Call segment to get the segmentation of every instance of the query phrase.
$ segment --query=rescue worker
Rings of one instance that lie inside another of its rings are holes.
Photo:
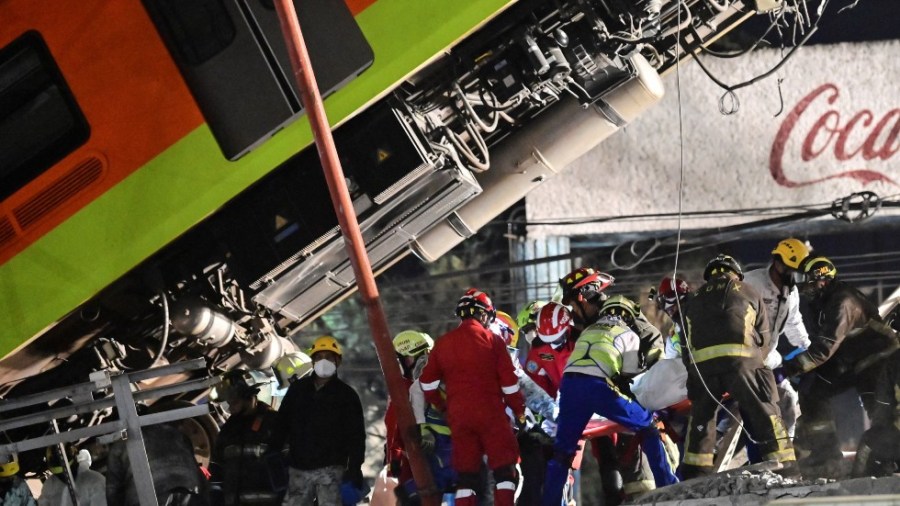
[[[546,420],[551,423],[555,422],[557,408],[555,398],[550,396],[523,368],[519,356],[518,342],[519,330],[517,325],[510,315],[502,311],[497,311],[497,316],[489,328],[506,346],[517,377],[520,390],[524,397],[526,409],[526,416],[529,428],[541,420]]]
[[[764,359],[773,345],[765,302],[752,287],[742,282],[743,274],[740,265],[729,255],[718,255],[709,262],[704,271],[705,284],[700,287],[691,300],[685,316],[688,371],[687,392],[692,405],[681,473],[684,480],[711,473],[714,465],[715,415],[721,397],[727,392],[740,404],[750,436],[757,445],[764,459],[780,462],[783,467],[779,472],[785,475],[796,474],[796,460],[790,439],[786,435],[777,404],[778,400],[773,371],[765,366]]]
[[[361,468],[364,461],[366,432],[361,402],[356,391],[336,376],[342,361],[343,351],[336,339],[330,336],[323,336],[316,339],[308,352],[313,361],[313,374],[292,382],[278,411],[277,422],[270,448],[276,451],[288,444],[289,482],[284,506],[311,506],[316,499],[320,505],[336,505],[341,503],[342,482],[348,482],[358,490],[365,488]]]
[[[142,432],[158,504],[170,506],[191,506],[208,504],[207,479],[202,475],[195,459],[193,446],[185,435],[170,422],[143,427]],[[121,440],[112,444],[107,456],[106,489],[107,505],[139,506],[140,502],[127,451],[126,441]]]
[[[630,384],[636,375],[645,372],[660,359],[663,353],[663,341],[661,332],[647,320],[637,303],[622,295],[613,295],[606,300],[600,310],[600,315],[618,318],[640,337],[637,371],[631,374],[620,374],[617,386],[625,394],[634,400],[634,395],[631,391]],[[655,484],[647,462],[642,458],[641,445],[641,438],[627,434],[618,434],[616,440],[617,462],[623,481],[622,492],[626,499],[655,489]],[[666,446],[669,465],[674,469],[679,461],[677,450],[670,451]]]
[[[570,312],[573,324],[570,339],[576,340],[585,327],[599,318],[599,309],[608,296],[604,291],[615,283],[614,277],[606,273],[600,272],[592,268],[583,268],[573,271],[559,281],[559,297],[562,303],[572,307]],[[622,502],[623,486],[616,449],[616,435],[593,438],[590,443],[590,450],[597,462],[604,496],[604,504],[614,506]],[[577,292],[583,293],[584,301],[571,300],[571,295]],[[565,369],[565,362],[561,366]]]
[[[449,424],[453,437],[452,462],[459,475],[456,499],[457,506],[472,506],[476,504],[475,490],[483,456],[487,456],[488,466],[492,470],[495,482],[494,503],[498,506],[512,506],[518,477],[515,465],[519,458],[518,444],[505,412],[507,406],[512,410],[517,426],[525,426],[525,405],[514,368],[503,342],[488,329],[496,316],[496,311],[488,295],[474,288],[467,291],[460,299],[456,307],[456,314],[461,320],[459,326],[439,338],[420,377],[421,384],[427,400],[433,405],[446,410]],[[440,388],[442,381],[446,390],[446,402],[441,393]]]
[[[881,320],[876,306],[859,291],[836,278],[837,270],[832,262],[824,257],[814,257],[805,262],[803,269],[806,279],[803,288],[804,294],[810,298],[810,306],[816,326],[815,337],[807,350],[784,363],[785,374],[791,376],[816,370],[801,380],[800,399],[802,414],[798,439],[811,453],[800,463],[803,468],[835,465],[842,460],[830,399],[848,388],[856,387],[869,418],[875,417],[875,392],[878,378],[887,356],[897,348],[897,333]]]
[[[688,281],[678,278],[663,277],[657,290],[651,293],[651,297],[656,303],[657,309],[665,313],[673,323],[672,332],[666,337],[663,358],[669,359],[682,357],[683,336],[683,328],[682,313],[686,311],[686,306],[692,289]]]
[[[791,347],[806,350],[811,343],[799,309],[799,293],[796,285],[802,281],[801,264],[809,254],[809,248],[802,242],[794,238],[788,238],[779,242],[771,252],[772,260],[768,266],[745,273],[744,282],[754,288],[762,297],[767,308],[769,329],[772,337],[773,347],[766,359],[766,366],[777,371],[777,367],[781,365],[782,358],[779,348],[785,350],[789,347],[784,343],[779,347],[779,336],[784,336]],[[797,419],[801,415],[798,394],[788,378],[778,375],[776,381],[780,401],[779,406],[788,436],[793,438]]]
[[[91,461],[90,453],[86,450],[77,451],[73,446],[66,446],[69,464],[74,480],[74,486],[79,506],[106,506],[106,480],[103,475],[90,469]],[[44,482],[38,502],[38,506],[70,506],[74,504],[68,485],[64,467],[64,463],[57,446],[47,448],[46,459],[51,476]]]
[[[393,345],[399,359],[404,378],[410,382],[409,398],[417,426],[419,443],[428,460],[437,489],[442,493],[450,492],[456,480],[456,472],[450,465],[451,447],[451,433],[444,416],[426,402],[419,379],[433,345],[433,339],[426,333],[407,329],[397,334],[393,340]],[[419,498],[405,450],[405,443],[397,425],[394,404],[390,402],[384,418],[389,431],[387,444],[391,474],[398,479],[399,485],[395,490],[401,505],[419,504]]]
[[[525,366],[526,373],[551,396],[556,400],[561,382],[564,368],[575,342],[572,333],[573,322],[568,309],[563,305],[556,302],[547,302],[538,311],[535,342],[529,351]],[[541,452],[540,468],[531,472],[540,480],[541,486],[536,488],[539,494],[536,501],[527,504],[540,504],[548,459],[552,452],[552,446],[556,433],[556,415],[552,419],[542,422],[540,431],[547,436],[540,438],[531,438],[534,442],[539,444]],[[558,412],[558,406],[554,400],[554,407]],[[519,446],[525,446],[521,440]]]
[[[575,316],[589,325],[581,332],[565,368],[560,390],[560,409],[553,457],[548,465],[542,504],[546,506],[558,506],[561,502],[563,488],[580,438],[590,418],[595,413],[618,423],[644,437],[644,446],[657,487],[678,482],[668,462],[658,430],[653,422],[653,416],[636,402],[621,393],[615,385],[618,375],[636,373],[638,366],[640,338],[619,319],[600,315],[602,291],[614,281],[610,275],[589,269],[579,269],[560,280],[563,291],[563,304],[571,304]]]
[[[215,387],[216,400],[226,404],[229,417],[222,426],[215,442],[212,454],[213,470],[212,482],[220,484],[221,495],[216,502],[225,506],[252,505],[276,506],[281,504],[283,494],[275,491],[272,486],[273,482],[270,472],[277,472],[276,481],[287,471],[274,471],[264,458],[268,453],[268,442],[273,436],[276,424],[277,412],[268,405],[256,399],[262,385],[269,379],[261,372],[234,369],[224,374],[221,383]]]
[[[640,337],[640,343],[638,373],[646,371],[663,356],[664,344],[662,334],[658,328],[649,322],[637,303],[623,295],[613,295],[604,302],[600,310],[600,315],[608,315],[620,318],[632,330]],[[632,379],[624,375],[623,379],[629,380]]]
[[[515,370],[520,390],[524,397],[526,408],[526,430],[517,430],[516,438],[519,445],[522,480],[519,496],[516,502],[517,506],[525,506],[538,505],[540,502],[546,464],[544,446],[550,439],[541,427],[555,426],[557,405],[554,397],[552,397],[525,372],[518,357],[518,342],[519,330],[517,325],[508,314],[502,311],[497,311],[497,316],[489,329],[502,340],[506,346]]]
[[[688,304],[693,290],[691,285],[686,280],[679,278],[664,277],[655,291],[651,289],[651,297],[655,302],[658,310],[666,314],[674,324],[665,339],[665,347],[663,355],[664,360],[678,359],[685,363],[687,358],[683,356],[684,334],[684,323],[682,315],[686,313]],[[675,441],[679,457],[684,453],[684,440],[687,430],[688,415],[674,410],[665,409],[657,412],[658,416],[662,419],[670,439]],[[676,465],[680,466],[680,457]]]
[[[569,310],[563,305],[556,302],[550,302],[542,306],[537,317],[537,339],[528,354],[525,365],[525,372],[552,397],[556,398],[562,379],[563,371],[569,356],[574,348],[575,340],[572,333],[573,323]]]
[[[871,427],[863,435],[858,446],[851,474],[854,477],[873,476],[877,477],[888,476],[898,472],[898,465],[900,465],[900,351],[896,351],[887,358],[876,386],[875,399],[875,410],[871,417]]]
[[[22,478],[18,474],[20,470],[17,453],[8,453],[10,454],[0,455],[0,505],[7,506],[36,506],[35,500],[28,486]]]

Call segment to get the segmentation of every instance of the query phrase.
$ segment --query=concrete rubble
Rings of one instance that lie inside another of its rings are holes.
[[[832,479],[820,478],[812,480],[795,480],[781,477],[768,469],[759,469],[749,470],[741,468],[702,478],[693,479],[645,494],[628,504],[652,504],[656,506],[706,506],[721,505],[750,506],[763,505],[779,499],[843,496],[900,495],[900,475],[878,478],[861,478],[838,481]]]

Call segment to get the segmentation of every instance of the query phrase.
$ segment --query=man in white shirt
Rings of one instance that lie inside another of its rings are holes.
[[[803,279],[800,269],[801,262],[809,255],[809,249],[800,239],[788,238],[779,242],[772,252],[772,262],[766,267],[750,271],[745,274],[744,282],[750,285],[761,294],[768,310],[769,327],[774,340],[784,336],[793,347],[807,349],[811,343],[799,309],[799,292],[795,285]],[[780,400],[779,405],[788,435],[793,438],[797,419],[800,414],[798,394],[787,378],[776,377]],[[777,346],[773,346],[765,361],[767,368],[776,369],[782,364],[782,357],[777,350]]]

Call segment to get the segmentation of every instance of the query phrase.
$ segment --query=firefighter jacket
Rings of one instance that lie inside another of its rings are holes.
[[[281,495],[273,490],[272,483],[264,456],[268,453],[268,442],[273,437],[278,413],[265,403],[258,403],[253,411],[230,416],[222,427],[215,443],[212,459],[221,469],[221,476],[216,476],[216,481],[221,481],[225,505],[258,504],[280,504]]]
[[[208,494],[206,478],[202,475],[196,461],[192,444],[182,432],[170,423],[142,427],[142,432],[155,491],[160,504],[166,504],[168,500],[185,497],[184,491],[188,491],[198,501],[205,501]],[[107,505],[140,506],[140,501],[128,454],[126,441],[122,440],[111,444],[107,459],[106,484]],[[138,479],[147,479],[139,476]]]
[[[766,356],[774,345],[770,333],[766,306],[761,295],[753,287],[738,280],[725,277],[712,278],[697,290],[688,307],[685,317],[685,334],[688,351],[686,360],[695,362],[702,373],[718,374],[734,370],[733,359],[750,361],[754,367],[762,367]]]
[[[776,350],[778,338],[783,334],[791,345],[796,348],[807,349],[810,344],[810,338],[799,309],[800,297],[796,287],[783,286],[780,290],[771,279],[769,272],[771,264],[767,267],[753,270],[745,273],[744,283],[752,286],[762,297],[767,308],[769,328],[774,344],[766,359],[766,366],[774,368],[781,364],[781,356]]]
[[[623,323],[621,319],[610,317],[601,317],[597,322],[584,329],[576,342],[573,350],[564,369],[564,373],[577,373],[604,378],[614,379],[623,374],[631,376],[640,372],[640,337]]]
[[[872,362],[871,357],[886,356],[886,351],[896,347],[897,339],[896,332],[882,322],[876,306],[855,288],[838,280],[833,280],[823,290],[820,296],[811,302],[811,309],[815,319],[812,342],[808,349],[785,363],[785,371],[789,374],[797,374],[818,368],[827,362],[827,367],[822,367],[817,371],[825,378],[832,378],[861,369],[857,365],[862,362]]]
[[[505,406],[509,406],[517,418],[524,416],[525,405],[515,372],[504,342],[473,318],[462,319],[459,326],[437,339],[428,361],[419,379],[427,401],[441,409],[446,406],[450,427],[456,426],[455,419],[463,420],[477,414],[504,417]],[[442,382],[446,391],[446,402],[441,392],[440,387]]]
[[[316,376],[312,375],[293,382],[287,392],[278,411],[277,425],[271,446],[273,450],[282,448],[286,439],[289,446],[289,465],[300,470],[313,470],[331,466],[340,466],[352,474],[359,473],[364,460],[366,432],[361,402],[355,390],[335,376],[317,389],[315,383]]]
[[[534,346],[529,351],[524,368],[527,375],[551,397],[556,398],[559,387],[562,380],[563,371],[575,345],[575,339],[569,339],[558,349],[553,348],[550,344],[535,340]]]

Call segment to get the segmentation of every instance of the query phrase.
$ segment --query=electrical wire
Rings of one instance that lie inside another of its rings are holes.
[[[160,296],[162,301],[162,305],[164,314],[163,332],[159,351],[149,368],[156,367],[161,362],[164,356],[166,348],[168,344],[169,330],[170,323],[169,322],[169,308],[166,296],[164,292],[160,292]]]
[[[684,148],[683,107],[681,91],[680,59],[681,33],[681,12],[682,2],[679,1],[677,15],[678,30],[676,36],[675,54],[676,84],[676,97],[678,106],[679,158],[678,207],[678,216],[673,271],[671,278],[674,282],[678,273],[678,262],[680,257],[682,229],[682,218],[684,198]],[[739,428],[753,444],[758,444],[746,429],[742,420],[733,413],[713,394],[701,372],[698,365],[693,356],[689,326],[682,330],[685,336],[686,345],[682,348],[688,353],[689,361],[693,366],[697,376],[704,389],[711,399],[738,424]],[[675,297],[679,315],[683,315],[679,297]]]

